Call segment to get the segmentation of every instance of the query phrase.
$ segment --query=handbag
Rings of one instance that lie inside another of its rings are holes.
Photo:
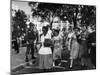
[[[45,39],[44,42],[44,47],[52,47],[53,45],[53,43],[51,39]]]

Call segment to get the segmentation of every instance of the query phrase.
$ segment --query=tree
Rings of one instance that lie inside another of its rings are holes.
[[[58,16],[58,10],[59,12],[58,8],[59,10],[62,5],[61,4],[47,3],[33,2],[29,2],[29,6],[31,7],[33,13],[32,16],[36,16],[37,15],[42,17],[42,19],[45,19],[48,20],[51,24],[53,16]]]
[[[88,25],[93,24],[95,25],[96,23],[96,7],[94,6],[83,6],[81,12],[82,19],[82,23],[84,23]]]
[[[47,18],[47,16],[50,20],[50,17],[57,16],[59,16],[61,19],[62,20],[66,21],[67,20],[71,23],[75,24],[74,25],[75,28],[77,26],[77,22],[80,20],[82,25],[83,23],[87,25],[88,25],[93,22],[94,24],[96,21],[96,7],[94,6],[81,5],[77,5],[65,4],[61,4],[49,3],[45,3],[33,2],[29,2],[29,5],[31,5],[33,13],[33,17],[35,15],[39,15],[43,17],[43,18]],[[33,8],[34,7],[36,8]]]
[[[96,7],[94,6],[80,5],[63,5],[63,9],[62,7],[63,11],[62,14],[63,12],[62,16],[64,16],[68,17],[66,18],[70,23],[73,22],[74,23],[74,27],[78,26],[77,25],[77,23],[80,19],[81,20],[81,24],[86,24],[87,26],[91,24],[96,24]],[[63,18],[64,18],[65,17],[63,17]]]
[[[24,34],[22,33],[25,33],[27,25],[26,24],[27,17],[24,11],[20,10],[19,10],[15,12],[15,16],[12,16],[12,20],[13,24],[12,25],[13,29],[12,34],[12,38],[15,38],[20,36]]]

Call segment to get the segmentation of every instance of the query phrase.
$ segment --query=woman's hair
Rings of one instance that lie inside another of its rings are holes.
[[[72,31],[74,29],[70,26],[68,26],[70,27],[67,29]]]
[[[76,30],[80,31],[80,28],[76,27],[72,29],[74,30],[78,29]]]
[[[42,31],[43,29],[47,31],[46,32],[48,31],[48,26],[43,26]]]
[[[59,30],[55,29],[54,31],[58,33],[59,35]]]
[[[87,25],[86,24],[82,24],[81,27],[85,27],[87,30]]]

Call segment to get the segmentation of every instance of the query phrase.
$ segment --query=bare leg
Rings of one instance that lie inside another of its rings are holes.
[[[55,61],[53,61],[53,68],[55,65]]]
[[[84,66],[85,65],[84,62],[84,58],[81,58],[81,65]]]
[[[70,59],[70,68],[72,68],[73,63],[73,59]]]

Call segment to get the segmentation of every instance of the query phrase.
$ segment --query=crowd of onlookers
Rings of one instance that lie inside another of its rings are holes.
[[[64,50],[69,51],[69,53],[70,57],[67,59],[70,59],[70,66],[68,67],[72,68],[73,66],[73,64],[74,60],[78,59],[80,62],[82,67],[83,66],[87,66],[87,59],[90,58],[94,68],[96,68],[96,29],[95,25],[92,25],[88,26],[84,24],[83,24],[79,27],[71,27],[70,25],[68,29],[64,28],[62,30],[58,28],[53,29],[50,25],[44,26],[42,28],[42,32],[40,35],[38,32],[35,26],[36,25],[31,26],[29,30],[26,33],[24,39],[24,41],[23,41],[26,47],[27,47],[25,57],[25,61],[28,62],[29,60],[29,55],[31,55],[32,59],[36,59],[38,58],[39,60],[39,68],[42,69],[49,69],[53,67],[54,66],[60,66],[61,64],[62,57],[62,53]],[[16,40],[13,41],[14,48],[17,53],[19,53],[20,41],[19,42],[17,37]],[[38,55],[38,56],[39,57],[35,57],[35,53],[39,54]]]

